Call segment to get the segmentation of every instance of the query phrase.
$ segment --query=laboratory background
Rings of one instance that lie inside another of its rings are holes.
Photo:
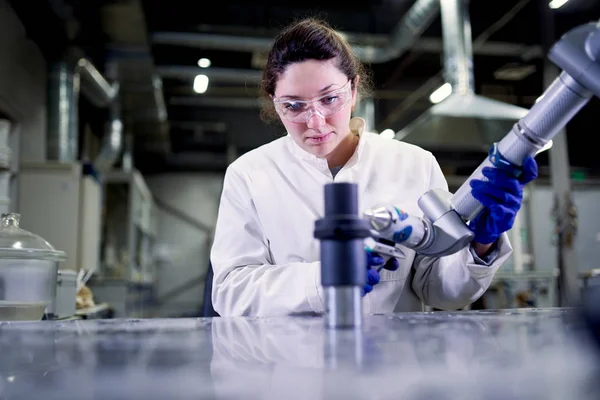
[[[373,97],[358,99],[354,115],[365,118],[369,130],[387,139],[417,144],[435,155],[452,191],[457,190],[488,155],[489,148],[504,137],[542,98],[561,70],[548,56],[552,46],[571,30],[600,20],[600,0],[376,0],[339,3],[324,1],[287,2],[155,0],[0,0],[0,394],[0,398],[226,398],[585,399],[600,398],[598,347],[580,315],[579,300],[600,282],[600,159],[598,145],[600,102],[594,94],[538,153],[539,177],[525,188],[523,205],[509,234],[514,251],[483,296],[463,310],[443,311],[425,307],[422,313],[369,316],[359,331],[328,329],[319,317],[259,318],[220,318],[212,308],[210,252],[226,168],[238,157],[286,134],[282,125],[262,122],[258,89],[267,53],[276,35],[286,24],[305,16],[323,17],[344,36],[373,73]],[[593,64],[600,71],[600,51],[588,50]]]

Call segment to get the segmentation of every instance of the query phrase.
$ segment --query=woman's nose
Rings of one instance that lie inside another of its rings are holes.
[[[324,125],[325,123],[325,119],[319,112],[315,112],[311,110],[311,113],[308,118],[306,122],[308,128],[313,129],[318,129]]]

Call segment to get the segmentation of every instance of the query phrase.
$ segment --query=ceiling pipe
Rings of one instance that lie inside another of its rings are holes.
[[[48,116],[47,149],[46,156],[48,160],[67,162],[72,162],[79,159],[79,132],[78,109],[80,93],[84,95],[95,107],[104,108],[115,103],[118,97],[119,89],[118,84],[110,84],[106,79],[87,58],[81,56],[78,50],[70,50],[66,58],[51,65],[49,74],[48,95]],[[119,120],[115,113],[111,111],[111,119],[107,133],[108,138],[105,142],[109,148],[103,148],[101,152],[103,161],[105,157],[111,161],[121,149],[116,147],[122,140],[117,138],[121,133],[117,128]]]
[[[107,104],[109,111],[109,117],[106,123],[102,142],[102,146],[94,161],[94,165],[101,171],[110,170],[119,159],[124,147],[124,125],[122,119],[122,110],[118,84],[116,83],[111,86],[106,79],[97,79],[96,82],[101,83],[106,83],[99,87],[105,90],[96,90],[97,93],[104,94],[110,94],[109,88],[114,88],[111,96],[103,96],[97,104]],[[107,75],[112,82],[119,82],[117,63],[114,62],[107,63]],[[103,77],[98,71],[97,76]]]
[[[416,0],[412,7],[407,11],[392,31],[387,45],[382,47],[366,46],[353,46],[354,51],[363,61],[371,63],[383,63],[396,59],[413,46],[415,42],[431,24],[439,14],[440,7],[439,0]],[[268,52],[273,44],[273,38],[255,38],[243,36],[236,36],[212,34],[173,32],[159,32],[152,35],[153,44],[161,44],[203,48],[208,49],[248,52]]]
[[[80,75],[81,81],[81,93],[97,107],[102,108],[106,107],[110,104],[117,98],[119,90],[118,84],[110,84],[107,80],[96,68],[91,61],[83,57],[77,61],[74,73]]]

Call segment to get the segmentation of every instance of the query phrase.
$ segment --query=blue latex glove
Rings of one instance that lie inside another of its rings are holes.
[[[374,286],[380,282],[380,276],[379,272],[382,268],[388,270],[393,271],[397,270],[399,266],[399,261],[395,258],[390,258],[386,263],[384,258],[377,253],[369,251],[366,251],[367,263],[367,271],[366,269],[367,276],[366,283],[363,287],[362,292],[362,296],[364,296],[368,293],[372,291]]]
[[[470,182],[473,197],[479,201],[485,208],[469,225],[470,229],[475,233],[474,241],[483,244],[489,244],[495,242],[502,233],[512,228],[517,213],[521,207],[523,196],[523,187],[528,183],[536,178],[538,174],[538,167],[534,158],[530,156],[524,160],[521,175],[517,178],[508,171],[496,168],[486,167],[482,170],[483,175],[488,178],[488,181],[474,180]]]

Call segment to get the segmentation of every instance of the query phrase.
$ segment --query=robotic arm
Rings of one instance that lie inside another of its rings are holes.
[[[434,256],[450,255],[469,245],[474,235],[465,222],[474,219],[484,208],[471,194],[470,181],[474,179],[486,180],[481,171],[485,166],[505,169],[518,176],[524,159],[530,155],[534,155],[556,135],[587,103],[593,94],[600,97],[600,23],[590,23],[573,29],[563,36],[551,49],[547,57],[563,71],[524,117],[518,121],[506,136],[492,146],[487,157],[454,195],[439,189],[433,189],[427,192],[419,199],[418,204],[426,218],[412,216],[392,206],[377,207],[364,212],[363,217],[369,225],[372,236],[365,241],[368,248],[388,257],[403,257],[401,246],[415,250],[419,254]]]

